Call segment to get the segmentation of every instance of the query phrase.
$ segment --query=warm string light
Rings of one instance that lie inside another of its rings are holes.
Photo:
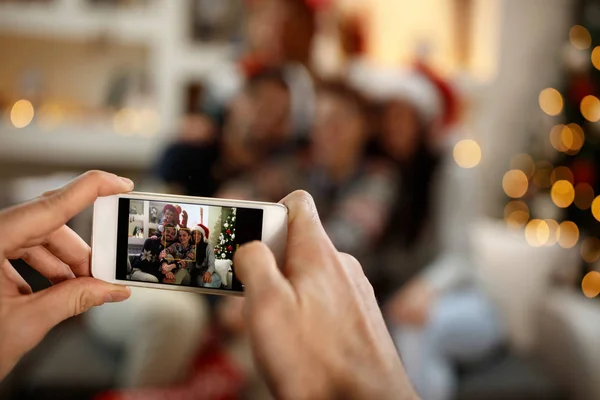
[[[586,210],[590,208],[594,199],[595,193],[594,195],[594,190],[590,184],[586,183],[580,183],[575,186],[575,198],[574,202],[576,207],[582,210]]]
[[[591,122],[598,122],[600,119],[600,100],[596,97],[592,95],[586,95],[582,100],[580,104],[580,110],[585,119]]]
[[[510,163],[510,170],[521,170],[527,177],[529,179],[533,178],[535,171],[535,164],[533,159],[530,155],[525,153],[521,153],[516,155],[511,158]]]
[[[563,107],[563,99],[560,93],[557,89],[551,88],[546,88],[540,92],[538,100],[539,100],[539,105],[543,112],[551,116],[556,116],[562,111]]]
[[[559,227],[557,233],[557,240],[559,245],[564,248],[570,248],[574,247],[577,243],[579,239],[579,229],[575,223],[571,221],[564,221],[559,224]]]
[[[581,244],[580,251],[581,256],[585,262],[589,263],[593,263],[600,259],[600,240],[595,237],[588,237],[583,240]]]
[[[465,139],[460,141],[455,145],[453,150],[453,154],[455,161],[460,167],[465,168],[472,168],[476,166],[480,163],[481,159],[481,151],[480,147],[476,141],[469,139]]]
[[[10,120],[14,127],[19,128],[23,128],[29,125],[33,119],[35,114],[33,105],[29,100],[21,99],[16,102],[12,107],[10,113]]]
[[[544,245],[548,242],[550,235],[550,229],[548,225],[545,221],[538,219],[533,219],[526,224],[525,231],[525,237],[530,246],[536,247],[540,247]]]
[[[569,35],[570,41],[573,46],[579,50],[583,50],[587,49],[591,46],[592,40],[590,32],[584,27],[580,25],[576,25],[571,28]]]
[[[522,201],[515,200],[510,202],[505,206],[504,213],[504,218],[509,228],[519,229],[522,228],[526,225],[530,218],[530,214],[528,206]]]
[[[518,198],[523,197],[526,193],[528,189],[528,179],[524,172],[520,170],[510,170],[504,174],[502,183],[504,191],[506,195],[512,198]]]
[[[573,185],[569,181],[563,180],[559,180],[552,185],[551,192],[551,196],[552,200],[557,207],[562,208],[566,208],[570,206],[573,202],[575,198],[575,191]]]
[[[585,296],[589,298],[593,298],[597,297],[600,293],[600,273],[596,271],[591,271],[585,275],[582,281],[581,287],[583,292]]]
[[[571,183],[574,183],[574,178],[573,174],[569,168],[564,166],[559,166],[553,170],[550,176],[551,184],[553,184],[561,180],[565,180]]]
[[[536,164],[535,171],[533,181],[537,187],[547,189],[552,185],[551,178],[551,174],[553,170],[552,164],[546,161],[541,161]]]

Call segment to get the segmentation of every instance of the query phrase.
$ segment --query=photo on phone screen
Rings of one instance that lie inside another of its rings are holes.
[[[160,285],[178,285],[201,288],[234,291],[243,291],[243,286],[236,276],[233,257],[238,247],[247,242],[261,239],[263,216],[263,209],[194,204],[176,203],[124,198],[120,198],[118,211],[116,279],[135,281]]]

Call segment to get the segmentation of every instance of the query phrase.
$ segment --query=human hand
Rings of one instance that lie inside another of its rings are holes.
[[[167,254],[165,250],[162,250],[159,254],[159,259],[163,259],[166,258]]]
[[[428,319],[430,311],[436,296],[432,287],[424,280],[416,278],[407,283],[407,285],[398,291],[386,305],[385,310],[386,317],[392,322],[398,324],[406,324],[420,327],[424,326]]]
[[[323,229],[312,198],[306,192],[294,192],[283,200],[289,211],[288,239],[285,265],[279,270],[272,253],[263,243],[256,242],[242,246],[235,254],[236,273],[245,285],[247,324],[256,360],[276,398],[289,399],[305,398],[392,399],[417,399],[407,378],[378,306],[371,286],[365,276],[359,263],[351,256],[337,251]]]
[[[78,235],[65,225],[68,220],[92,204],[98,197],[127,192],[133,189],[133,184],[130,180],[100,171],[89,171],[62,188],[47,193],[29,202],[0,211],[0,231],[4,233],[0,246],[0,355],[0,380],[10,371],[23,355],[36,346],[53,327],[64,320],[107,302],[115,302],[127,299],[130,295],[129,288],[93,279],[90,272],[90,261],[91,249]],[[48,279],[54,286],[34,294],[29,285],[12,266],[8,259],[22,259]]]
[[[212,283],[212,277],[210,273],[211,272],[207,272],[209,271],[205,272],[202,279],[204,283]]]
[[[174,281],[175,279],[175,277],[173,273],[169,271],[165,275],[166,279],[170,281]]]
[[[164,274],[166,274],[172,270],[172,267],[171,269],[168,263],[163,262],[161,266],[161,272]]]

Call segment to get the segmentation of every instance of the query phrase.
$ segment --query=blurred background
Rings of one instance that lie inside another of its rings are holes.
[[[357,256],[372,284],[409,375],[423,399],[600,399],[600,347],[595,343],[600,334],[600,238],[600,92],[600,0],[79,0],[0,0],[0,207],[27,200],[63,184],[85,170],[103,169],[133,178],[139,191],[276,201],[295,188],[309,190],[314,197],[324,224],[337,248]],[[115,399],[138,398],[262,399],[270,397],[254,368],[240,312],[243,301],[188,294],[136,289],[127,304],[108,305],[61,324],[0,383],[1,399]],[[37,291],[50,284],[20,260],[13,263]],[[69,223],[88,242],[91,236],[91,214],[89,209]]]

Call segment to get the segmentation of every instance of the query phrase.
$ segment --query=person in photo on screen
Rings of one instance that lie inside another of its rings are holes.
[[[215,268],[215,258],[213,246],[208,243],[209,231],[207,227],[201,224],[199,224],[192,228],[192,235],[195,245],[195,261],[191,268],[191,277],[192,285],[198,287],[217,288],[221,288],[221,278]]]
[[[180,228],[178,235],[178,242],[174,243],[161,252],[163,256],[161,260],[161,271],[166,277],[162,279],[164,283],[171,283],[180,284],[188,286],[191,278],[189,270],[195,260],[195,255],[194,246],[191,240],[191,232],[189,228]]]
[[[133,271],[131,276],[131,280],[159,283],[165,276],[161,270],[161,252],[176,242],[177,234],[176,227],[170,223],[164,226],[164,234],[161,241],[150,238],[145,241],[142,251],[139,257],[135,262],[133,266]]]
[[[163,216],[157,230],[151,238],[152,239],[160,239],[164,230],[165,224],[170,224],[174,225],[177,229],[183,227],[187,227],[188,215],[186,211],[182,211],[181,207],[170,204],[166,204],[163,209]]]

